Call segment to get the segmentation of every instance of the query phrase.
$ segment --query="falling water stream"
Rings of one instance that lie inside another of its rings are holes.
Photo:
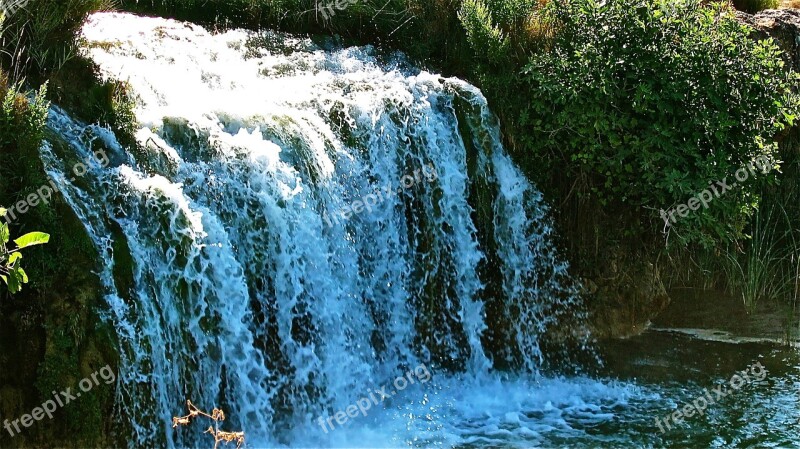
[[[207,447],[202,429],[173,429],[171,418],[182,413],[186,398],[205,408],[222,407],[228,416],[225,429],[245,431],[249,447],[521,447],[641,443],[612,424],[628,416],[632,432],[652,432],[652,420],[639,422],[644,410],[656,409],[661,389],[627,380],[543,374],[548,355],[542,341],[549,335],[561,335],[589,351],[581,331],[581,308],[565,262],[556,254],[546,204],[502,148],[499,127],[480,91],[465,82],[417,70],[397,55],[384,55],[371,48],[322,48],[308,39],[238,30],[214,35],[197,26],[168,20],[105,12],[92,16],[84,29],[86,55],[96,63],[104,76],[128,83],[136,99],[137,145],[123,147],[109,129],[80,123],[55,106],[48,121],[54,136],[41,151],[48,171],[86,227],[103,261],[101,274],[107,305],[103,316],[117,331],[120,349],[118,411],[130,424],[126,438],[131,447]],[[341,424],[329,419],[385,387],[393,393]],[[75,177],[72,164],[102,153],[109,163],[90,165],[85,176]],[[397,377],[411,381],[401,389]]]

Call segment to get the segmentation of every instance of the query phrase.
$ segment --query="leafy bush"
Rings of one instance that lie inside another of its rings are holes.
[[[779,49],[771,40],[758,41],[749,38],[750,29],[738,22],[729,8],[721,4],[703,6],[700,0],[657,2],[646,0],[576,0],[553,2],[547,13],[557,31],[551,50],[535,54],[524,71],[529,102],[519,122],[526,127],[523,144],[545,178],[579,180],[585,192],[607,205],[632,206],[663,228],[658,210],[671,208],[708,188],[710,182],[732,179],[736,170],[763,156],[777,161],[774,136],[794,120],[798,102],[791,90],[798,78],[784,69]],[[711,202],[709,209],[698,209],[672,227],[679,243],[696,242],[708,245],[738,237],[758,203],[758,183],[772,180],[773,173],[749,180]]]
[[[27,192],[22,185],[40,178],[29,174],[36,170],[31,168],[31,162],[38,162],[38,150],[43,136],[48,104],[44,99],[45,86],[30,101],[22,92],[19,85],[10,85],[7,77],[0,71],[0,97],[2,101],[0,108],[0,154],[3,158],[0,167],[0,199],[6,200],[24,197]],[[0,278],[12,294],[19,292],[23,284],[28,283],[28,276],[20,265],[22,256],[19,250],[49,241],[49,235],[41,233],[29,233],[15,240],[10,244],[10,231],[7,224],[0,222]],[[7,211],[0,207],[0,221],[6,217]]]
[[[781,2],[780,0],[733,0],[733,4],[735,8],[745,12],[753,14],[759,11],[767,9],[777,9]]]
[[[459,11],[459,18],[466,32],[467,40],[478,59],[501,64],[512,64],[512,67],[504,67],[508,73],[515,74],[514,66],[526,60],[529,51],[536,48],[536,44],[546,36],[549,30],[539,19],[539,0],[464,0]]]
[[[491,12],[483,0],[465,0],[459,15],[466,31],[468,40],[471,46],[476,52],[490,62],[504,62],[508,57],[508,52],[509,42],[507,36],[493,21]]]
[[[28,98],[23,92],[19,84],[9,84],[7,76],[0,72],[0,142],[0,200],[0,204],[12,204],[32,193],[40,186],[48,182],[42,171],[39,150],[43,136],[49,103],[45,99],[46,87],[42,86],[38,93]]]
[[[2,102],[0,109],[0,154],[7,152],[13,147],[33,148],[38,155],[38,149],[43,136],[43,132],[47,115],[48,104],[45,99],[46,87],[42,87],[32,100],[27,99],[19,84],[11,84],[7,76],[0,71],[0,98]],[[12,175],[4,172],[0,166],[0,175]]]

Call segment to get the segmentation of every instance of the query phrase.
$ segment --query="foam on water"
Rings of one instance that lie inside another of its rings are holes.
[[[559,442],[576,446],[583,442],[600,441],[591,429],[618,420],[619,410],[627,407],[633,402],[655,399],[655,394],[644,389],[614,381],[603,383],[587,378],[543,378],[536,381],[522,378],[500,380],[496,377],[472,378],[468,376],[436,375],[429,384],[407,389],[387,403],[385,409],[352,419],[341,428],[337,425],[335,430],[326,432],[320,426],[298,429],[297,438],[292,441],[300,447],[377,447],[386,448],[409,447],[505,447],[510,448],[555,447]],[[628,442],[623,435],[607,439],[620,445]]]

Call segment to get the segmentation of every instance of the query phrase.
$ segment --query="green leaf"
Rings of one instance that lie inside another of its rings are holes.
[[[14,294],[19,292],[21,290],[21,286],[18,279],[16,271],[12,271],[7,281],[8,286],[10,293]]]
[[[19,252],[14,252],[10,254],[8,261],[8,265],[13,265],[17,260],[22,258],[22,254]]]
[[[4,244],[8,242],[10,235],[7,224],[0,224],[0,244]]]
[[[18,249],[22,249],[27,247],[49,243],[50,235],[45,233],[39,232],[31,232],[20,237],[13,242],[17,245]]]
[[[18,274],[20,282],[26,284],[30,281],[25,271],[20,267],[16,269]]]
[[[0,207],[0,217],[2,217],[6,215],[7,211],[7,209]]]

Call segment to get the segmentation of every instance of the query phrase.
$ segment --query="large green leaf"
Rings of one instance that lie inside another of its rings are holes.
[[[50,235],[45,233],[39,232],[31,232],[20,237],[14,240],[14,242],[17,246],[20,249],[32,246],[49,243]]]

